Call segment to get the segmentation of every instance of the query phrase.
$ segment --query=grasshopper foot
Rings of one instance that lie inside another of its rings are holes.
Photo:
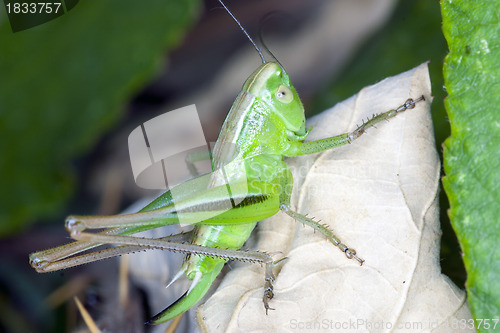
[[[263,301],[266,312],[266,315],[268,315],[268,310],[275,310],[275,309],[270,307],[269,305],[269,301],[274,297],[273,288],[272,282],[266,278],[266,285],[263,298]]]
[[[275,281],[275,277],[271,269],[283,261],[287,259],[287,257],[283,258],[273,262],[268,262],[266,265],[266,272],[264,292],[263,301],[266,312],[266,315],[268,315],[268,310],[274,310],[276,309],[270,307],[269,305],[269,301],[274,297],[273,286],[273,282]]]
[[[362,259],[356,255],[356,250],[350,248],[346,248],[344,251],[348,259],[354,259],[358,261],[360,265],[361,266],[362,266],[365,260]]]

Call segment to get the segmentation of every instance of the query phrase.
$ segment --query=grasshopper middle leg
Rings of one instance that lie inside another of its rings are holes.
[[[341,241],[327,226],[320,223],[304,215],[292,211],[288,205],[282,204],[280,208],[283,212],[292,217],[297,221],[309,226],[316,230],[320,232],[330,241],[335,245],[343,252],[345,253],[348,259],[354,259],[358,261],[362,266],[364,260],[356,255],[356,250],[350,248],[343,243]]]

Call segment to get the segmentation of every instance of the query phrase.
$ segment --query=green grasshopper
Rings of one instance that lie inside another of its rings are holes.
[[[197,303],[205,294],[228,260],[238,260],[265,264],[265,277],[263,301],[266,314],[272,309],[268,303],[274,297],[273,284],[275,277],[272,269],[285,258],[275,261],[270,254],[257,251],[240,251],[257,223],[281,211],[301,223],[317,230],[342,251],[350,259],[355,259],[362,265],[364,260],[357,256],[356,251],[346,245],[327,227],[306,216],[293,211],[290,206],[290,200],[293,177],[283,158],[317,153],[350,143],[362,135],[367,129],[408,109],[414,108],[417,102],[424,100],[424,95],[414,100],[410,98],[397,108],[374,116],[350,132],[311,142],[304,142],[312,128],[306,130],[304,107],[286,72],[278,62],[268,61],[238,21],[223,3],[219,0],[257,50],[263,62],[247,79],[228,114],[212,152],[212,172],[187,181],[167,191],[137,213],[111,216],[69,216],[66,220],[66,228],[76,242],[31,254],[29,263],[39,272],[54,271],[145,249],[159,249],[185,253],[186,257],[182,267],[171,283],[183,275],[193,281],[188,291],[174,303],[151,319],[150,324],[164,323],[185,312]],[[130,235],[143,231],[179,223],[187,223],[195,225],[192,231],[162,238],[144,238]],[[80,253],[107,244],[113,244],[118,246],[84,254]],[[102,229],[98,232],[88,232],[93,229]]]

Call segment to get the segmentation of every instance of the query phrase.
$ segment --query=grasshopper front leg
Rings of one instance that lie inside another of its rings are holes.
[[[294,142],[292,145],[290,150],[284,155],[290,157],[316,153],[348,144],[358,138],[365,133],[368,128],[373,127],[378,123],[385,120],[388,120],[409,109],[415,108],[416,104],[421,101],[425,101],[425,97],[423,95],[415,100],[411,98],[407,99],[405,103],[392,110],[375,115],[370,119],[350,132],[331,137],[310,142]]]

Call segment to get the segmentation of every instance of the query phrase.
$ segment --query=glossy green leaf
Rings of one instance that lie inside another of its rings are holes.
[[[500,231],[498,219],[500,196],[500,177],[498,171],[500,167],[500,115],[497,108],[500,103],[500,48],[499,23],[500,1],[489,1],[487,5],[478,2],[442,0],[441,4],[443,19],[443,30],[450,49],[445,61],[444,68],[445,83],[448,94],[445,103],[451,125],[451,137],[445,141],[444,162],[446,176],[443,182],[450,201],[451,208],[449,214],[462,248],[464,261],[468,276],[466,285],[471,309],[475,319],[487,319],[500,318],[500,249],[499,245]],[[486,326],[479,326],[480,331],[489,331]],[[495,330],[500,329],[499,323]]]
[[[57,19],[24,31],[13,33],[4,12],[0,18],[0,173],[2,177],[0,195],[0,236],[19,228],[30,219],[47,217],[61,207],[71,191],[72,176],[68,162],[96,143],[102,133],[118,120],[125,109],[126,102],[165,64],[165,52],[179,43],[189,25],[197,14],[199,0],[179,1],[151,0],[146,2],[127,0],[111,0],[107,1],[81,1],[73,9]]]

